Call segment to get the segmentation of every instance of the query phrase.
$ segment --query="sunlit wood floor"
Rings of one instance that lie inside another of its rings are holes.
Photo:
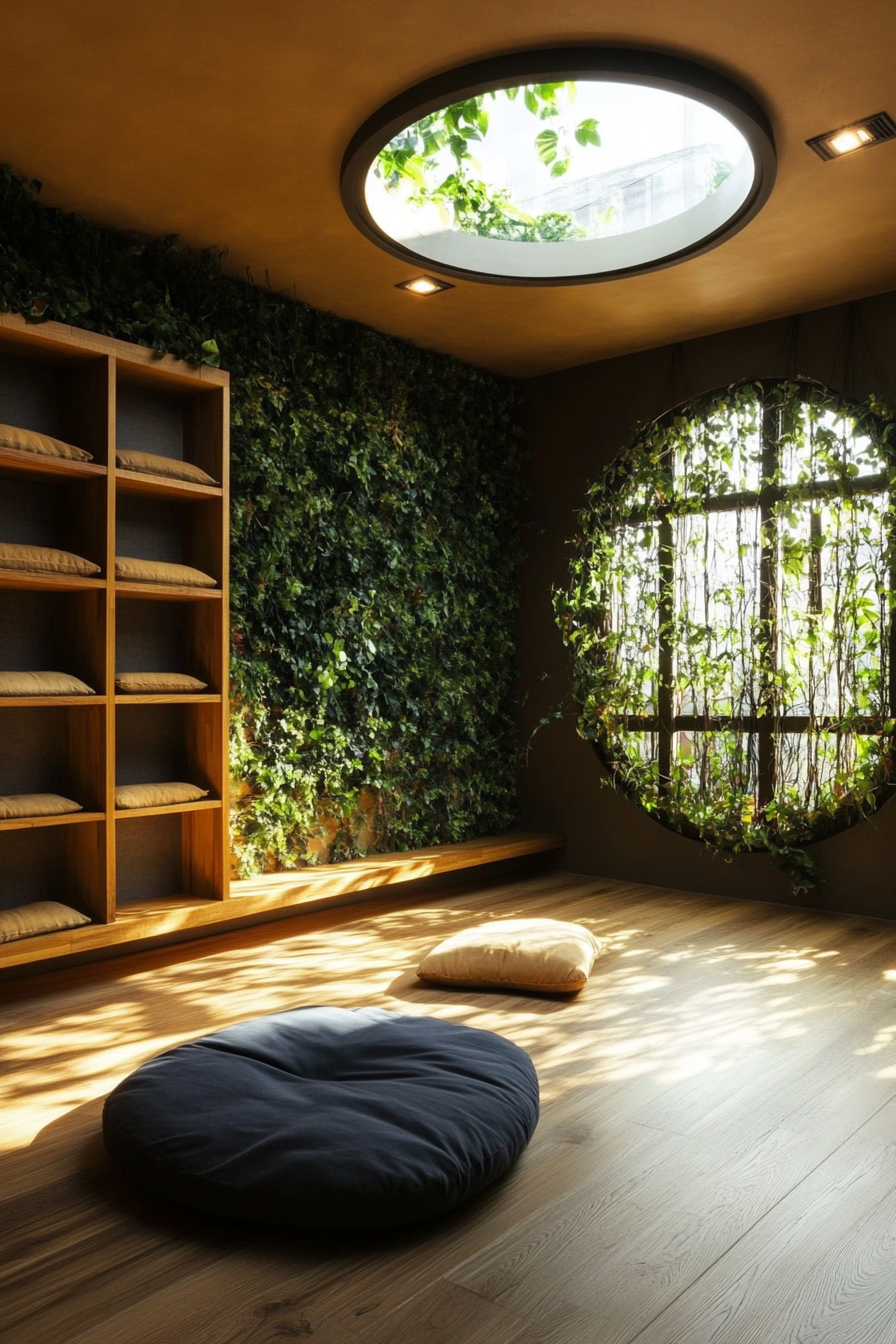
[[[3,1081],[0,1169],[0,1340],[12,1344],[271,1344],[306,1338],[322,1344],[811,1344],[896,1344],[896,926],[559,874],[544,874],[409,906],[365,905],[0,987]],[[470,1023],[505,1034],[531,1053],[541,1078],[543,1114],[530,1148],[504,1183],[446,1219],[386,1234],[317,1238],[218,1223],[181,1213],[131,1189],[106,1158],[98,1131],[103,1097],[141,1061],[184,1040],[248,1017],[314,1003],[382,1006]],[[437,939],[480,918],[537,914],[580,920],[608,941],[591,982],[575,1001],[437,990],[416,983],[414,965]]]

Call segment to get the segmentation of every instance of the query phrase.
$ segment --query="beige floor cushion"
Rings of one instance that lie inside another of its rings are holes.
[[[121,581],[142,582],[191,587],[213,588],[217,586],[215,579],[195,568],[181,564],[124,556],[117,556],[115,562],[116,576]]]
[[[0,943],[6,943],[46,933],[82,926],[91,922],[88,917],[65,905],[54,901],[40,901],[0,912]]]
[[[207,683],[186,674],[165,672],[133,672],[129,673],[117,673],[115,679],[116,689],[122,693],[162,694],[167,693],[198,692],[207,689]]]
[[[192,463],[170,457],[128,449],[117,449],[116,454],[116,462],[118,467],[123,469],[163,476],[172,479],[213,486],[218,484],[210,475]]]
[[[47,671],[0,671],[0,696],[50,696],[93,695],[96,691],[81,680],[66,673]]]
[[[61,795],[50,793],[25,793],[27,794],[0,795],[0,821],[20,818],[62,815],[82,811],[82,805]]]
[[[0,423],[0,446],[17,450],[76,461],[92,462],[92,455],[83,449],[38,432],[7,425]]]
[[[64,550],[17,543],[0,542],[0,568],[32,572],[69,574],[87,577],[100,574],[100,566],[84,558]]]
[[[452,985],[562,993],[580,990],[586,983],[601,946],[600,941],[581,925],[549,919],[532,918],[494,921],[455,934],[440,944],[425,957],[417,971],[419,978]]]
[[[115,804],[117,809],[127,809],[162,806],[197,801],[207,796],[209,792],[192,784],[183,782],[161,782],[118,786],[115,790]]]

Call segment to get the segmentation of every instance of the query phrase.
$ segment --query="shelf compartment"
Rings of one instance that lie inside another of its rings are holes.
[[[105,471],[82,479],[31,471],[4,475],[0,492],[0,541],[61,549],[93,562],[100,571],[91,578],[102,578],[107,564],[107,541],[108,481]]]
[[[221,801],[210,801],[167,808],[137,809],[116,814],[117,877],[116,882],[116,913],[125,913],[132,905],[170,900],[175,893],[178,900],[191,903],[214,901],[217,905],[223,897],[223,885],[212,842],[220,849]]]
[[[108,427],[109,358],[103,353],[68,350],[57,345],[52,347],[43,342],[26,342],[24,349],[17,341],[9,341],[4,330],[0,348],[0,423],[33,430],[79,447],[93,455],[92,463],[60,465],[59,469],[47,468],[47,473],[82,478],[101,474],[107,462]],[[75,466],[86,467],[92,470],[72,472],[66,469]]]
[[[106,900],[106,828],[103,817],[74,814],[81,824],[8,829],[6,824],[0,825],[0,908],[7,909],[41,900],[55,900],[76,909],[98,923],[107,923],[111,912]],[[70,822],[73,817],[40,820]],[[62,935],[48,934],[46,938],[55,938]],[[63,931],[67,938],[72,931]]]
[[[91,590],[59,590],[27,591],[19,587],[0,587],[0,671],[57,671],[73,675],[92,687],[97,694],[92,696],[39,697],[41,703],[92,706],[105,704],[107,602],[105,584]],[[38,697],[14,697],[15,703],[35,704]],[[10,706],[13,697],[0,697],[0,705]]]
[[[117,371],[116,447],[142,451],[193,463],[222,485],[226,466],[221,422],[223,401],[220,388],[191,387],[154,378],[144,370],[119,363]]]
[[[222,654],[225,633],[223,627],[224,612],[221,604],[170,603],[150,603],[123,598],[117,603],[115,654],[115,673],[135,672],[186,673],[207,684],[205,692],[184,693],[183,703],[216,703],[211,697],[221,697],[223,673]],[[139,695],[116,695],[116,703],[152,702],[152,697]]]
[[[3,749],[0,759],[0,794],[54,793],[81,803],[84,812],[103,814],[105,809],[106,759],[105,707],[92,704],[76,709],[60,706],[8,708],[2,718]],[[17,818],[33,828],[35,821],[62,826],[73,819],[82,817],[83,813],[68,813],[59,818]]]
[[[116,785],[129,785],[168,780],[180,780],[210,791],[215,798],[222,795],[222,781],[214,759],[206,754],[206,739],[214,737],[220,727],[221,705],[152,704],[132,707],[124,711],[116,705]]]
[[[126,494],[118,496],[116,507],[116,551],[118,555],[192,566],[214,579],[218,587],[215,591],[220,590],[223,564],[220,536],[223,508],[220,496],[213,500],[203,499],[189,503],[180,498],[162,498],[157,494]]]

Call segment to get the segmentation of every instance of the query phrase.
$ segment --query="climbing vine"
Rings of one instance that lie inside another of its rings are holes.
[[[895,685],[891,639],[896,555],[893,508],[896,485],[892,416],[881,404],[858,406],[806,378],[783,382],[743,383],[694,400],[643,429],[589,493],[568,592],[556,595],[556,616],[573,655],[575,693],[581,705],[580,732],[595,743],[609,767],[610,779],[660,821],[721,851],[767,850],[802,892],[821,881],[820,869],[803,847],[871,813],[891,788]]]
[[[237,871],[244,874],[382,850],[414,848],[507,829],[515,815],[517,746],[511,711],[521,452],[517,393],[511,381],[379,334],[224,273],[221,253],[191,251],[176,240],[130,237],[36,202],[39,184],[20,180],[6,168],[0,176],[0,306],[36,322],[56,320],[132,341],[195,363],[221,364],[232,374],[233,832]]]

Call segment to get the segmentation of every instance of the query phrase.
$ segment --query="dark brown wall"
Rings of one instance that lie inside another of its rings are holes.
[[[551,590],[567,585],[570,545],[587,486],[632,436],[637,423],[650,420],[684,398],[747,377],[809,375],[853,396],[896,392],[896,292],[843,306],[547,375],[525,383],[527,426],[530,448],[530,496],[524,536],[527,557],[523,569],[519,654],[522,671],[520,729],[525,743],[538,719],[565,701],[567,716],[540,729],[532,742],[523,774],[522,825],[534,829],[564,831],[569,839],[563,866],[575,871],[692,890],[780,902],[792,901],[788,880],[772,868],[764,855],[746,855],[726,864],[699,844],[667,831],[601,782],[603,771],[590,744],[576,735],[574,706],[570,702],[567,655],[552,616]],[[812,903],[822,908],[896,919],[896,802],[887,802],[874,818],[816,846],[814,850],[828,881]]]

